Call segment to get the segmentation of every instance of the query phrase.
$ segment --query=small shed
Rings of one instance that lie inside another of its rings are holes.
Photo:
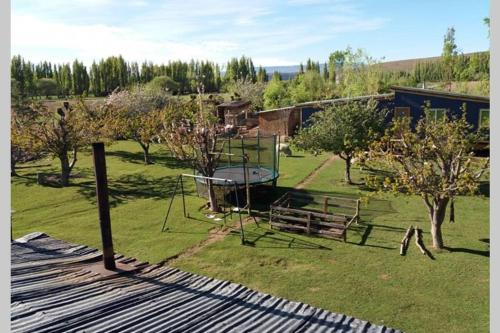
[[[251,102],[244,100],[235,100],[222,103],[217,106],[217,116],[222,123],[227,125],[242,126],[246,124],[246,120],[251,116]]]

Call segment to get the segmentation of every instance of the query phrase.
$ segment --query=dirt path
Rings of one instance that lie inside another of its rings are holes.
[[[317,176],[320,172],[329,167],[333,162],[339,158],[337,155],[332,155],[332,156],[323,162],[316,168],[306,177],[301,181],[293,188],[298,189],[302,189],[309,185]]]
[[[240,226],[238,222],[233,226],[227,226],[220,228],[214,228],[210,230],[207,238],[191,247],[178,254],[168,258],[161,263],[164,264],[174,264],[177,260],[192,256],[196,254],[208,246],[219,241],[221,241],[232,231],[240,231]],[[330,166],[339,156],[334,155],[324,161],[307,176],[294,187],[296,189],[303,189],[313,181],[322,170]],[[247,217],[243,219],[243,226],[254,222],[254,217]]]

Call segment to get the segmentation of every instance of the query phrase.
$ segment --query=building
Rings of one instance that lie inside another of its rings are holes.
[[[222,103],[217,106],[217,116],[222,124],[229,125],[239,126],[243,126],[247,125],[247,119],[252,118],[251,109],[251,102],[243,100],[235,100]],[[255,120],[255,125],[257,123]]]
[[[292,136],[298,130],[304,126],[313,114],[324,109],[326,107],[337,104],[345,103],[349,101],[361,101],[373,98],[378,101],[380,107],[392,108],[392,102],[394,98],[394,94],[390,93],[391,94],[383,94],[364,96],[349,98],[342,98],[326,100],[306,102],[287,107],[280,108],[261,111],[258,113],[259,119],[259,130],[263,133],[270,134],[275,133],[281,136]]]
[[[477,130],[482,127],[489,126],[489,112],[490,106],[489,97],[460,94],[449,92],[429,89],[392,86],[391,88],[394,92],[394,116],[411,116],[413,125],[424,115],[423,107],[427,101],[430,103],[430,111],[435,120],[443,117],[445,113],[455,116],[461,116],[463,112],[463,108],[465,108],[467,121],[473,126],[473,130]]]
[[[122,274],[103,276],[89,268],[101,262],[102,254],[95,249],[55,239],[42,233],[33,233],[11,242],[11,332],[237,332],[316,332],[339,333],[355,332],[372,333],[378,332],[391,333],[400,333],[400,331],[341,314],[326,311],[303,303],[291,301],[255,291],[239,284],[194,274],[164,265],[152,265],[115,254],[115,262],[133,266],[137,270]]]
[[[467,120],[475,131],[482,127],[489,127],[489,111],[490,105],[488,97],[460,94],[429,89],[392,86],[393,93],[356,97],[306,102],[287,107],[261,111],[259,113],[259,129],[265,133],[278,133],[285,136],[291,136],[307,122],[313,114],[329,106],[350,101],[360,101],[372,98],[378,100],[380,109],[387,108],[390,112],[387,120],[391,121],[394,116],[410,116],[414,127],[420,118],[424,116],[424,111],[423,107],[428,100],[430,104],[430,112],[437,120],[445,114],[456,116],[460,116],[465,106]]]

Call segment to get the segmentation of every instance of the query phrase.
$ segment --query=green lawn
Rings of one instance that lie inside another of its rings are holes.
[[[424,241],[430,249],[429,223],[420,198],[406,196],[376,195],[357,186],[349,186],[342,182],[343,162],[339,160],[321,173],[306,187],[308,191],[363,198],[361,223],[348,232],[348,243],[269,230],[266,220],[244,227],[248,246],[241,246],[238,233],[232,232],[221,241],[214,243],[192,256],[179,259],[172,264],[184,270],[241,283],[258,290],[411,332],[487,332],[489,323],[489,197],[461,197],[456,200],[456,224],[444,224],[445,245],[450,248],[440,252],[432,251],[435,261],[423,256],[412,242],[406,257],[399,256],[399,243],[409,225],[418,225],[424,229]],[[195,196],[193,182],[186,183],[188,205],[192,216],[200,220],[183,218],[180,196],[174,203],[169,232],[160,233],[168,202],[177,174],[191,171],[171,158],[161,146],[154,145],[152,154],[156,164],[146,166],[142,164],[142,155],[138,143],[120,141],[106,148],[113,237],[116,252],[151,262],[158,262],[175,255],[207,238],[209,230],[218,226],[207,221],[198,209],[206,201]],[[94,191],[93,166],[89,152],[81,154],[74,173],[80,176],[71,180],[73,185],[67,188],[55,188],[37,185],[36,171],[59,171],[57,161],[47,160],[25,165],[19,171],[20,177],[12,177],[13,234],[17,237],[37,230],[61,239],[100,248],[100,237]],[[267,187],[256,196],[267,203],[296,185],[329,157],[305,155],[294,151],[294,157],[280,159],[280,177],[277,190],[272,193]],[[354,181],[361,178],[360,170],[353,168]],[[256,205],[265,209],[267,205],[255,201]],[[50,166],[34,167],[48,162]]]
[[[207,238],[209,230],[219,226],[207,219],[198,210],[206,201],[197,197],[193,181],[186,181],[187,203],[191,216],[197,219],[185,219],[182,214],[181,197],[177,196],[174,202],[172,216],[169,220],[170,231],[161,233],[161,229],[169,200],[178,173],[193,172],[171,157],[159,144],[152,147],[152,154],[155,164],[146,166],[142,163],[142,153],[139,145],[133,142],[121,141],[106,148],[108,181],[110,196],[112,228],[115,252],[138,258],[143,261],[158,262],[175,255]],[[13,215],[13,234],[14,238],[36,231],[44,232],[54,237],[81,244],[101,248],[101,244],[95,193],[95,185],[92,162],[90,152],[80,154],[74,172],[78,177],[71,180],[72,186],[65,188],[57,188],[38,185],[36,179],[36,172],[58,172],[59,168],[58,161],[49,159],[23,165],[18,171],[20,177],[13,177],[11,190]],[[322,162],[327,157],[298,154],[298,157],[282,159],[281,167],[283,184],[293,186]],[[35,167],[46,164],[50,166]]]
[[[446,223],[443,228],[445,244],[450,248],[440,252],[432,250],[427,216],[420,198],[407,196],[375,195],[356,186],[349,186],[342,182],[343,162],[339,160],[321,174],[306,188],[310,191],[361,197],[364,201],[361,212],[362,220],[359,226],[348,232],[347,243],[337,241],[292,234],[271,230],[265,222],[245,227],[246,235],[252,246],[241,246],[236,236],[227,237],[221,242],[215,243],[193,256],[177,260],[174,266],[190,271],[240,283],[264,292],[311,304],[335,312],[343,313],[410,332],[488,332],[489,326],[489,197],[461,197],[456,200],[455,208],[456,224]],[[424,231],[424,241],[436,260],[422,255],[412,242],[406,257],[399,256],[399,245],[409,224],[420,226]],[[358,169],[353,169],[353,178],[358,181],[361,176]]]

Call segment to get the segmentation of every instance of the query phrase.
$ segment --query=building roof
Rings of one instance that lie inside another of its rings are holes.
[[[114,275],[104,279],[87,268],[101,259],[101,252],[86,246],[72,244],[48,236],[42,233],[32,233],[11,243],[11,332],[58,332],[67,331],[90,332],[156,332],[160,331],[177,332],[334,332],[395,333],[399,331],[344,315],[330,312],[299,302],[294,302],[264,294],[230,282],[193,274],[163,265],[150,265],[117,255],[117,261],[140,267],[138,271],[124,275]]]
[[[237,108],[246,106],[251,104],[251,102],[250,101],[242,100],[237,100],[235,101],[230,101],[219,104],[218,107],[231,108]]]
[[[395,93],[387,93],[385,94],[380,94],[360,96],[352,97],[348,97],[333,99],[323,100],[311,101],[300,103],[286,107],[279,108],[260,111],[259,113],[273,112],[291,109],[292,108],[315,107],[320,106],[338,104],[353,101],[357,101],[366,100],[372,98],[378,100],[388,100],[393,99]]]
[[[411,87],[395,86],[391,86],[390,89],[400,92],[405,92],[415,94],[430,96],[442,97],[443,98],[458,99],[478,102],[489,103],[490,101],[489,97],[463,94],[451,92],[432,89],[419,88]]]

